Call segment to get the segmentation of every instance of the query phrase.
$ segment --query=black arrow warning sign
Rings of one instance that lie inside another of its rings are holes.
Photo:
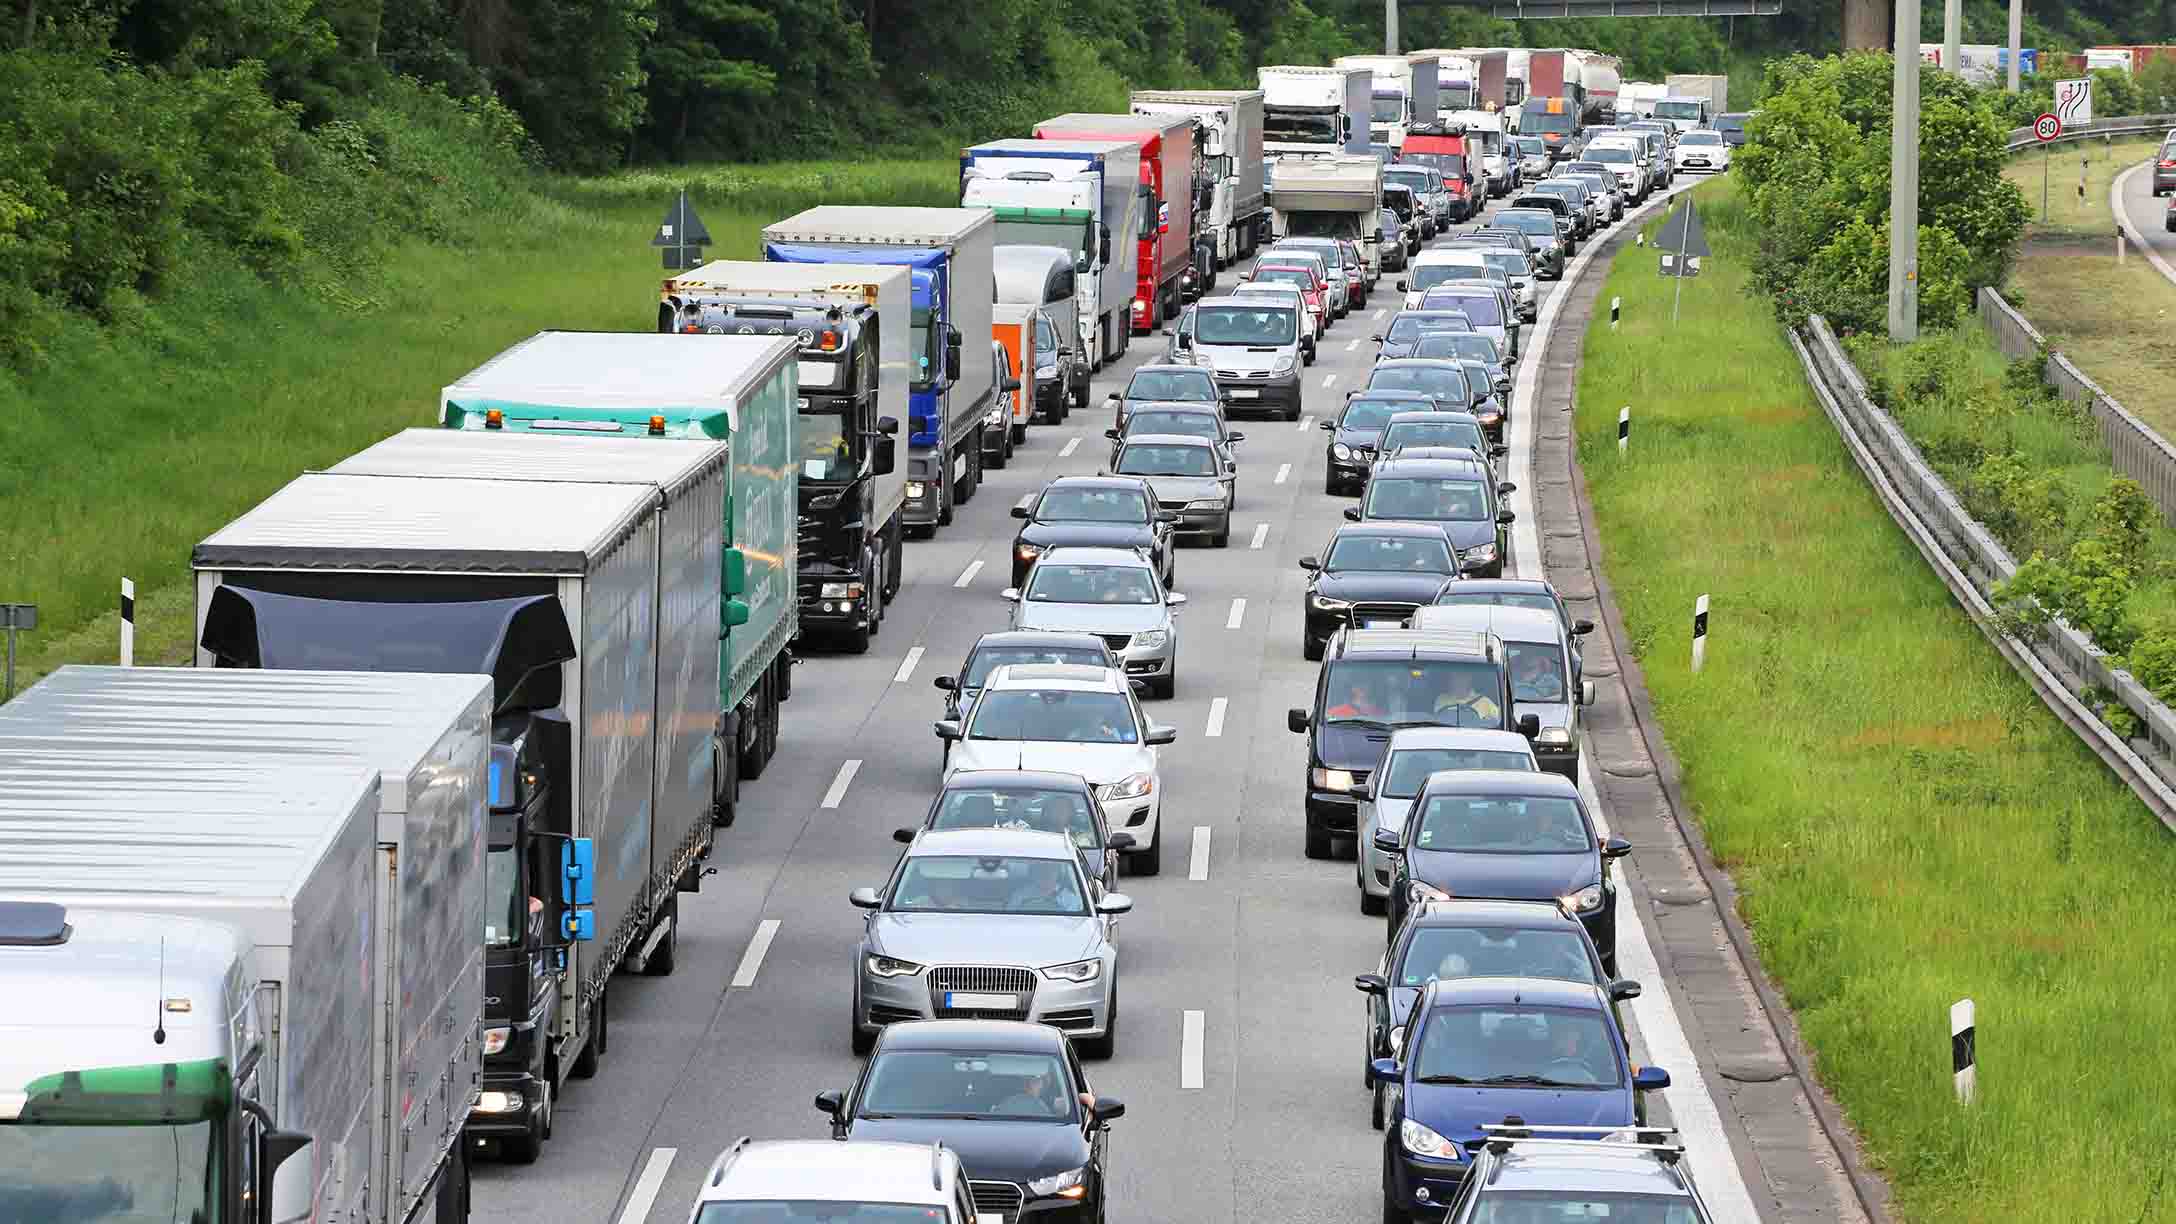
[[[1679,207],[1674,209],[1652,241],[1652,245],[1658,250],[1688,257],[1705,257],[1712,253],[1697,214],[1689,198]]]
[[[664,266],[667,271],[694,268],[702,262],[701,248],[713,244],[712,236],[689,202],[687,192],[683,189],[660,223],[651,243],[653,247],[664,249]]]

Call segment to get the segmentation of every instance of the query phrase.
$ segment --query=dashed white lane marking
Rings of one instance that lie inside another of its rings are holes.
[[[1325,375],[1322,385],[1325,389],[1332,388],[1336,383],[1339,376],[1335,373]]]
[[[618,1218],[619,1224],[641,1224],[646,1221],[677,1153],[677,1148],[660,1147],[653,1150],[629,1197],[624,1209]]]
[[[1182,1015],[1181,1089],[1186,1090],[1200,1090],[1203,1085],[1203,1052],[1205,1029],[1205,1012],[1198,1010],[1185,1010]]]
[[[915,646],[909,650],[895,673],[894,683],[906,682],[925,653],[925,648],[921,646]]]
[[[978,559],[971,562],[963,571],[953,584],[954,588],[965,588],[969,585],[984,566],[984,562]]]
[[[747,948],[731,982],[731,987],[746,989],[754,984],[769,949],[781,924],[779,919],[764,919],[759,925]]]
[[[1077,450],[1082,440],[1077,436],[1068,440],[1058,453],[1058,457],[1067,458],[1073,455]]]
[[[1313,427],[1314,417],[1310,414],[1302,416],[1296,424],[1296,429],[1302,433]]]
[[[1251,538],[1249,546],[1251,550],[1259,550],[1264,547],[1270,528],[1269,522],[1258,523]],[[1282,479],[1282,469],[1278,478]],[[1289,465],[1285,465],[1287,470]]]
[[[1357,350],[1360,344],[1360,340],[1356,338],[1348,343],[1345,351],[1349,352],[1353,352]]]
[[[1273,484],[1281,484],[1285,482],[1289,475],[1291,470],[1291,464],[1287,463],[1282,463],[1279,467],[1273,479]]]
[[[1221,737],[1228,708],[1228,699],[1218,696],[1212,702],[1204,734],[1206,738]]]
[[[1243,621],[1247,600],[1243,597],[1235,597],[1232,602],[1226,624],[1227,629],[1239,629]]]
[[[824,809],[838,809],[862,763],[862,759],[849,759],[844,762],[830,787],[824,796],[820,806]]]
[[[1188,880],[1197,882],[1206,881],[1208,877],[1209,857],[1212,831],[1209,826],[1196,826],[1193,831],[1193,837]]]

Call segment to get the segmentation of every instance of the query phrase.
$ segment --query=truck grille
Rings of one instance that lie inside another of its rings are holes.
[[[797,537],[800,555],[805,556],[815,554],[820,550],[821,538],[821,521],[813,516],[804,514],[799,516],[797,522]]]
[[[1121,653],[1130,645],[1131,634],[1098,634],[1114,654]]]
[[[1026,968],[982,966],[938,966],[929,971],[933,1019],[1025,1019],[1031,1005],[1034,987],[1034,973]],[[947,992],[1009,993],[1019,999],[1019,1007],[1007,1009],[956,1009],[945,1006]]]
[[[996,1214],[1001,1216],[1006,1224],[1012,1224],[1019,1214],[1024,1198],[1024,1191],[1017,1183],[971,1180],[969,1184],[974,1208],[978,1214]]]

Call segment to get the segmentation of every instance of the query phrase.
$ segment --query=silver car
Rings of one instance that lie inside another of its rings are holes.
[[[1115,474],[1145,477],[1154,492],[1160,510],[1179,514],[1173,534],[1201,539],[1219,548],[1229,546],[1237,476],[1212,439],[1192,435],[1132,433],[1123,438],[1114,466]]]
[[[1444,770],[1475,769],[1539,771],[1536,755],[1525,737],[1513,731],[1433,726],[1403,728],[1392,732],[1381,763],[1359,790],[1356,874],[1362,913],[1381,916],[1386,911],[1390,876],[1397,855],[1374,845],[1374,832],[1380,828],[1404,832],[1411,806],[1432,773]]]
[[[1574,647],[1559,618],[1547,610],[1499,605],[1437,605],[1415,611],[1414,628],[1488,631],[1503,641],[1511,676],[1514,714],[1536,714],[1541,725],[1533,747],[1541,768],[1578,782],[1583,734],[1583,709],[1594,702],[1594,682],[1574,679]]]
[[[1047,1024],[1064,1030],[1095,1054],[1107,1056],[1113,1043],[1118,967],[1114,920],[1133,906],[1121,892],[1093,896],[1071,837],[1038,829],[923,829],[905,851],[884,888],[856,888],[849,899],[869,914],[855,959],[851,1034],[854,1051],[866,1054],[885,1023],[923,1019],[1016,1020]]]
[[[1093,632],[1102,638],[1122,661],[1127,679],[1141,682],[1152,695],[1169,698],[1175,689],[1178,636],[1175,613],[1187,601],[1185,595],[1167,591],[1149,560],[1139,552],[1125,549],[1059,547],[1043,553],[1020,588],[1007,588],[1001,596],[1014,604],[1012,628]]]

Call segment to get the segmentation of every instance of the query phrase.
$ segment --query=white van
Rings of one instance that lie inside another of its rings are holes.
[[[1443,113],[1443,123],[1453,128],[1463,126],[1470,146],[1479,148],[1482,167],[1487,175],[1489,194],[1493,197],[1505,196],[1518,183],[1517,166],[1507,155],[1504,113],[1497,111],[1461,110]]]

